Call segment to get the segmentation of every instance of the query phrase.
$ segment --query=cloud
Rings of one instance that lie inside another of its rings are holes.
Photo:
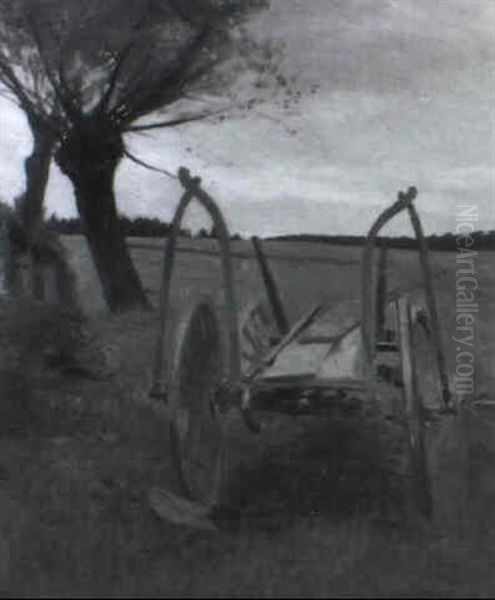
[[[346,0],[340,1],[318,0],[273,0],[269,15],[260,15],[253,28],[261,38],[277,35],[286,45],[286,70],[295,72],[307,83],[317,80],[330,90],[361,90],[383,92],[422,88],[425,82],[438,89],[449,82],[453,74],[485,61],[494,59],[493,30],[495,23],[495,5],[489,0],[420,1],[416,0]]]
[[[413,184],[421,191],[417,201],[427,230],[441,232],[455,228],[456,203],[467,200],[479,206],[480,228],[495,229],[495,201],[494,52],[495,2],[479,0],[275,0],[270,12],[252,23],[259,36],[274,35],[286,42],[286,69],[298,73],[303,86],[318,80],[324,88],[316,95],[305,95],[298,109],[287,112],[270,102],[248,113],[239,113],[220,124],[198,123],[126,139],[132,151],[146,161],[173,171],[183,164],[202,177],[205,186],[220,203],[232,228],[247,233],[279,233],[301,231],[320,233],[364,233],[380,209],[394,200],[398,190]],[[119,209],[131,215],[149,214],[170,220],[181,193],[178,182],[146,170],[125,160],[117,172],[116,187]],[[0,98],[1,197],[8,198],[23,188],[22,162],[30,149],[30,136],[21,113]],[[71,183],[53,168],[47,195],[48,211],[75,215]],[[408,221],[404,219],[391,226],[390,233],[409,233]],[[205,215],[197,210],[188,218],[192,226],[205,225]]]
[[[22,192],[24,183],[23,162],[31,150],[32,142],[27,122],[22,112],[14,105],[4,98],[0,98],[0,200],[11,201],[17,195]]]

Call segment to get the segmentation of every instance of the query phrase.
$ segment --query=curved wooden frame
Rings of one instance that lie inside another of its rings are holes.
[[[165,383],[166,370],[165,366],[164,345],[167,329],[166,325],[170,309],[170,286],[173,270],[177,241],[185,213],[191,201],[196,198],[209,214],[217,231],[221,257],[228,336],[227,359],[227,371],[226,375],[230,381],[237,381],[240,377],[240,349],[236,299],[235,295],[230,244],[230,238],[227,226],[222,214],[217,204],[200,186],[201,178],[191,177],[188,169],[181,167],[178,172],[178,178],[185,190],[174,215],[169,236],[165,247],[162,271],[162,282],[159,300],[159,324],[153,370],[153,385],[151,395],[160,396],[166,398]]]
[[[361,279],[361,305],[362,313],[361,328],[369,381],[372,386],[374,375],[376,336],[375,310],[376,304],[375,282],[372,269],[373,253],[377,236],[384,225],[403,210],[407,209],[419,248],[419,257],[426,294],[426,303],[431,322],[432,340],[435,350],[438,371],[441,384],[444,409],[452,409],[448,375],[446,368],[446,363],[441,341],[439,318],[433,285],[427,245],[419,216],[413,204],[417,194],[416,188],[410,187],[406,193],[399,192],[397,201],[379,215],[368,232],[363,253]]]

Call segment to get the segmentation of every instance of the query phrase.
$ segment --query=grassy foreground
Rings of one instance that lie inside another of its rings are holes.
[[[470,461],[469,506],[467,521],[455,530],[441,531],[406,515],[395,495],[394,479],[385,468],[378,434],[364,430],[359,420],[277,418],[260,438],[252,437],[233,422],[231,436],[234,467],[229,488],[231,507],[217,515],[218,532],[203,532],[181,529],[159,520],[149,507],[147,492],[152,485],[175,485],[169,460],[166,422],[150,405],[146,396],[157,315],[130,314],[123,317],[94,317],[90,325],[109,352],[119,356],[116,368],[103,377],[44,368],[35,360],[23,364],[3,387],[0,447],[0,591],[7,596],[155,595],[160,596],[369,596],[416,595],[489,597],[495,595],[495,417],[470,410],[466,416]],[[486,308],[482,314],[479,395],[494,399],[489,367],[494,355],[489,326],[494,324],[492,278],[484,284]],[[280,269],[286,298],[296,285]],[[306,298],[294,298],[294,311]]]

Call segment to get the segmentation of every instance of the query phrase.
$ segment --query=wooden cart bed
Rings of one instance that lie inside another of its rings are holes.
[[[364,348],[360,323],[362,309],[359,301],[351,300],[329,307],[321,306],[309,313],[310,321],[292,340],[279,351],[271,362],[256,378],[257,384],[263,387],[282,387],[293,385],[350,389],[362,389],[366,385]],[[384,312],[385,330],[396,331],[397,300],[406,293],[413,306],[419,311],[424,305],[422,286],[417,284],[406,291],[396,290],[390,294]],[[435,277],[442,275],[444,270],[436,272]]]

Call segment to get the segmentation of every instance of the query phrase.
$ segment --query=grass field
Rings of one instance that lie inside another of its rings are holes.
[[[495,418],[471,411],[466,416],[470,463],[468,520],[460,531],[437,531],[427,523],[409,520],[393,508],[394,484],[383,468],[379,439],[375,431],[365,431],[361,420],[279,417],[257,438],[232,421],[228,441],[231,452],[230,510],[217,515],[218,531],[212,533],[178,528],[158,519],[148,506],[147,493],[151,485],[175,485],[168,455],[167,427],[147,400],[157,313],[108,317],[101,312],[102,302],[86,249],[79,238],[68,238],[85,306],[91,311],[91,326],[120,359],[116,375],[101,381],[46,372],[36,380],[35,403],[42,417],[24,431],[0,436],[0,585],[5,595],[84,595],[235,596],[412,596],[489,596],[495,594],[495,470]],[[292,321],[317,300],[332,304],[359,296],[360,249],[303,243],[269,242],[265,247]],[[477,258],[479,310],[475,344],[477,398],[495,399],[495,255],[487,252]],[[183,240],[178,254],[173,292],[174,321],[189,298],[199,292],[211,294],[221,311],[222,293],[218,262],[212,241]],[[449,369],[455,368],[455,298],[457,262],[453,253],[439,253],[432,256],[434,268],[448,270],[436,283]],[[248,242],[234,242],[235,276],[240,310],[263,291]],[[161,241],[131,240],[132,253],[152,302],[156,303],[161,261]],[[408,286],[420,277],[415,253],[395,250],[390,257],[391,286]]]

